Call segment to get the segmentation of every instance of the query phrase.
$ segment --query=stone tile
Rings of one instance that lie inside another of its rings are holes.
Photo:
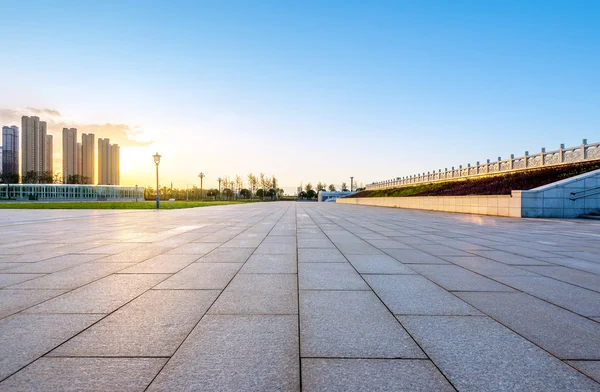
[[[291,254],[295,255],[297,253],[296,244],[292,243],[283,242],[285,243],[273,242],[264,242],[256,248],[255,254]]]
[[[510,287],[506,286],[458,266],[454,265],[414,265],[410,267],[427,277],[447,290],[454,291],[513,291]]]
[[[595,292],[545,277],[499,277],[497,279],[510,286],[547,301],[585,316],[596,317],[600,315],[600,293]]]
[[[407,250],[405,249],[381,249],[386,253],[394,258],[404,264],[449,264],[448,262],[438,257],[429,254],[420,250],[414,249]]]
[[[361,277],[349,263],[304,263],[299,265],[299,269],[298,276],[299,286],[301,290],[369,290],[369,288]]]
[[[469,303],[527,339],[562,359],[600,359],[600,332],[600,324],[526,294],[522,293],[465,293],[457,293],[457,295]]]
[[[495,276],[537,276],[537,274],[532,273],[520,268],[508,265],[485,258],[476,256],[472,257],[465,257],[443,256],[444,259],[454,264],[479,274],[492,277]]]
[[[366,392],[405,391],[420,391],[424,392],[437,391],[454,391],[454,389],[430,361],[424,360],[369,359],[338,359],[306,358],[302,361],[302,370],[303,390],[310,391],[362,391]]]
[[[227,242],[222,245],[223,248],[252,248],[253,250],[259,246],[263,242],[264,237],[257,236],[253,238],[234,238]]]
[[[528,266],[523,268],[534,273],[552,278],[595,291],[600,291],[600,275],[585,272],[570,268],[559,266]]]
[[[27,365],[100,319],[102,315],[84,315],[68,314],[64,315],[34,314],[18,314],[0,320],[0,379],[3,379]],[[4,388],[1,384],[0,389]]]
[[[14,273],[52,273],[86,263],[91,261],[100,259],[106,255],[88,254],[69,254],[33,263],[22,264],[16,268],[13,268],[5,272]]]
[[[238,271],[242,265],[241,263],[193,263],[164,281],[155,288],[158,289],[193,289],[220,290],[224,289]]]
[[[348,255],[347,257],[349,261],[359,273],[364,274],[415,274],[417,273],[390,256],[382,254],[383,255]]]
[[[68,290],[80,287],[119,271],[132,265],[131,263],[93,263],[91,264],[85,264],[50,274],[31,280],[13,286],[10,288],[27,289],[59,289]]]
[[[134,273],[132,274],[141,273],[174,274],[198,259],[197,255],[177,254],[163,254],[149,259],[122,270],[118,272],[121,274]]]
[[[278,315],[242,316],[207,315],[201,321],[150,386],[149,391],[278,391],[299,391],[298,316]]]
[[[600,361],[568,361],[566,362],[580,371],[596,381],[596,382],[600,383]]]
[[[411,246],[401,242],[391,239],[368,239],[365,241],[376,247],[382,249],[413,249]]]
[[[237,274],[208,312],[213,314],[298,314],[298,307],[297,298],[298,292],[296,275],[290,274]]]
[[[110,313],[128,302],[165,279],[169,275],[153,274],[122,274],[118,275],[111,275],[86,286],[74,290],[36,306],[27,310],[28,313]]]
[[[4,262],[0,262],[0,271],[4,271],[22,266],[25,264],[21,263],[5,262]]]
[[[168,251],[166,254],[180,254],[197,255],[198,258],[210,252],[221,245],[220,243],[189,243],[182,245]]]
[[[217,297],[220,292],[215,290],[150,290],[110,315],[79,335],[51,352],[49,356],[74,356],[97,357],[101,356],[116,357],[164,357],[171,356],[208,309]]]
[[[0,384],[0,390],[13,391],[58,391],[62,392],[103,391],[143,391],[162,367],[167,360],[166,358],[41,358],[36,361]]]
[[[372,255],[383,254],[383,252],[376,247],[371,245],[365,241],[360,240],[357,236],[349,239],[339,240],[336,241],[334,238],[331,238],[337,248],[345,255],[351,254],[366,255]]]
[[[44,276],[44,274],[31,274],[9,273],[0,273],[0,289],[19,283],[23,282],[40,277]]]
[[[419,249],[425,252],[439,257],[444,256],[469,256],[472,254],[448,246],[437,244],[427,243],[429,244],[413,244],[412,247]]]
[[[583,260],[572,258],[553,258],[548,260],[551,265],[559,265],[575,269],[592,273],[600,276],[600,263],[596,262]]]
[[[592,391],[600,389],[598,384],[490,318],[484,317],[414,316],[398,316],[403,325],[416,340],[432,360],[459,391]]]
[[[322,263],[326,262],[337,263],[347,263],[347,261],[343,254],[337,249],[298,249],[298,263]]]
[[[418,275],[366,275],[364,278],[374,291],[384,303],[394,314],[425,315],[481,315],[480,312],[460,299],[423,277]]]
[[[515,254],[497,250],[487,251],[476,250],[471,252],[479,256],[486,258],[506,264],[513,265],[550,265],[547,262],[530,257]]]
[[[315,248],[319,249],[332,248],[336,248],[330,240],[326,238],[322,239],[316,239],[308,238],[310,239],[299,238],[298,241],[298,247],[301,248]]]
[[[138,243],[112,243],[81,251],[79,253],[86,254],[117,254],[123,252],[127,252],[137,248],[141,247],[142,245]]]
[[[254,248],[230,248],[220,247],[201,257],[197,262],[208,263],[243,263],[247,261],[254,251]]]
[[[160,246],[155,243],[151,245],[147,244],[142,247],[137,248],[119,253],[103,257],[97,260],[104,263],[137,263],[146,260],[164,253],[173,248],[165,246]]]
[[[296,255],[272,254],[256,254],[249,258],[240,271],[240,273],[267,273],[271,274],[275,273],[292,274],[297,274],[297,266]]]
[[[2,289],[0,292],[0,318],[2,318],[21,311],[28,308],[65,293],[65,290],[24,290]]]
[[[302,357],[395,358],[424,358],[423,353],[392,315],[371,291],[300,291],[300,319],[301,353]]]

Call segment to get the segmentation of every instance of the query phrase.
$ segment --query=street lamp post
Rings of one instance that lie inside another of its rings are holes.
[[[350,190],[352,193],[353,189],[353,178],[355,178],[351,176],[350,178],[351,180],[351,185]]]
[[[202,200],[203,184],[203,179],[205,176],[203,172],[199,172],[201,173],[197,176],[200,178],[200,186],[201,184],[200,191],[200,197]]]
[[[222,178],[220,177],[216,180],[218,180],[219,186],[219,199],[221,199],[221,184]]]
[[[138,200],[138,186],[136,183],[136,193],[135,191],[136,203]]]
[[[159,166],[161,155],[158,154],[158,151],[154,156],[153,154],[154,161],[156,165],[156,209],[160,209],[159,185]]]

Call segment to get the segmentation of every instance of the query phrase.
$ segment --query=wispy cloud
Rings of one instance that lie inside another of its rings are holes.
[[[135,125],[106,123],[107,124],[91,124],[85,123],[67,122],[58,110],[43,108],[28,108],[22,109],[0,109],[0,123],[3,125],[15,125],[20,126],[20,120],[23,115],[32,116],[30,115],[38,116],[48,124],[48,132],[57,138],[61,136],[62,128],[77,128],[79,133],[91,133],[95,134],[96,138],[109,138],[112,143],[116,143],[123,147],[137,147],[150,145],[154,141],[146,139],[144,130],[139,126]]]

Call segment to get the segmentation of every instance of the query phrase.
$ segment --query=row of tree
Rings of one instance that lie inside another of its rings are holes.
[[[88,184],[91,182],[89,177],[78,175],[71,175],[67,177],[66,181],[64,181],[63,176],[59,173],[54,173],[50,171],[44,172],[29,171],[22,177],[17,173],[0,173],[0,183],[9,184],[17,184],[19,183],[28,184]]]
[[[161,200],[167,200],[172,198],[178,200],[202,200],[206,199],[217,200],[248,200],[254,198],[275,200],[283,195],[283,189],[276,189],[272,188],[265,191],[261,187],[253,194],[249,189],[243,188],[238,191],[228,188],[222,189],[220,193],[218,189],[211,188],[202,190],[198,187],[194,186],[193,188],[186,188],[188,189],[160,187],[159,195]],[[148,187],[144,189],[144,196],[146,200],[156,200],[156,188]]]
[[[331,192],[334,192],[338,190],[334,184],[330,184],[329,187],[326,183],[318,182],[315,189],[310,181],[304,186],[304,190],[299,193],[298,197],[303,200],[306,199],[311,200],[317,196],[319,191],[323,191],[327,190]],[[346,182],[342,182],[339,191],[346,192],[351,191],[347,187]],[[364,190],[361,183],[361,187],[353,190],[358,191]]]

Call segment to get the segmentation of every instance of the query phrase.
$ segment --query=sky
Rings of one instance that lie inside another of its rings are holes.
[[[3,22],[0,37],[0,125],[20,125],[20,115],[35,114],[48,121],[49,132],[54,135],[55,169],[61,171],[61,127],[74,127],[121,144],[121,185],[151,185],[156,181],[152,154],[161,153],[160,183],[182,187],[197,185],[199,171],[206,173],[204,187],[217,187],[217,177],[265,173],[276,177],[289,194],[302,182],[341,184],[353,176],[361,184],[503,157],[556,149],[561,143],[575,147],[585,137],[591,142],[600,142],[600,2],[571,0],[435,1],[228,1],[18,1],[0,0]]]

